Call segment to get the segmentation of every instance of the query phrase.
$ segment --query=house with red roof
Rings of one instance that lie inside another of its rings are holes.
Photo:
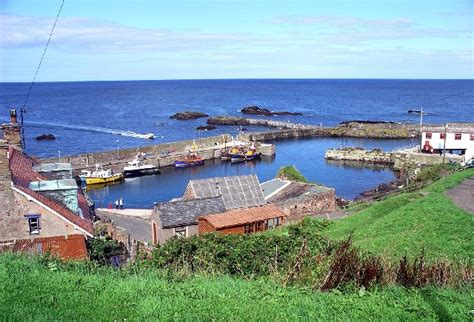
[[[87,252],[85,246],[85,239],[93,236],[94,205],[88,199],[82,190],[68,174],[72,173],[70,165],[61,163],[57,164],[42,164],[22,151],[21,136],[21,129],[16,120],[16,110],[10,111],[11,120],[10,124],[2,124],[3,137],[0,141],[0,250],[5,249],[17,250],[22,249],[34,250],[40,253],[50,252],[66,259],[73,259],[83,258]]]

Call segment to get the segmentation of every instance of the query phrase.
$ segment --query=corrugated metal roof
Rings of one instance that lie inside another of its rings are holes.
[[[204,216],[199,219],[205,220],[211,224],[215,229],[221,229],[229,227],[241,226],[246,224],[265,220],[280,217],[287,217],[284,213],[274,205],[264,205],[266,206],[256,207],[240,210],[239,209],[226,212],[219,214]]]
[[[234,176],[220,177],[205,179],[190,180],[189,184],[192,188],[196,197],[199,198],[203,198],[221,195],[227,210],[233,209],[258,206],[266,204],[263,193],[256,175],[245,175],[241,176]]]
[[[15,240],[10,242],[5,241],[0,244],[0,250],[3,251],[26,252],[40,254],[50,253],[54,256],[57,256],[65,260],[74,260],[87,259],[88,255],[84,235],[69,235],[67,236],[44,237],[31,239]]]
[[[275,193],[286,186],[289,185],[289,182],[278,178],[273,179],[260,184],[265,198],[266,199],[271,195]]]
[[[171,228],[192,225],[197,225],[198,221],[197,218],[201,216],[223,212],[226,210],[223,200],[221,196],[215,196],[208,198],[203,198],[188,200],[183,200],[174,202],[160,203],[155,206],[152,216],[152,219],[157,220],[156,216],[159,215],[162,228]]]

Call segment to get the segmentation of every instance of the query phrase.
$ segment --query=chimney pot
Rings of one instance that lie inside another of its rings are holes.
[[[16,109],[10,109],[10,120],[11,124],[16,124],[17,122],[17,113]]]

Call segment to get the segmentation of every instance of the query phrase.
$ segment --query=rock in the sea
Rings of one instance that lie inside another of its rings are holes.
[[[262,115],[266,116],[281,115],[303,115],[302,113],[296,112],[290,112],[286,111],[278,112],[272,111],[266,108],[261,108],[257,106],[251,105],[253,106],[248,106],[241,109],[242,114]]]
[[[170,116],[170,119],[183,120],[197,119],[198,118],[206,117],[210,116],[204,113],[193,111],[186,111],[184,112],[180,112]]]
[[[217,117],[212,117],[207,120],[207,124],[212,125],[249,125],[250,123],[248,119],[240,117],[228,116],[215,116]]]
[[[199,126],[195,129],[197,130],[204,131],[212,130],[216,129],[216,127],[211,125],[206,125],[208,126]]]
[[[52,134],[43,134],[38,136],[37,135],[36,140],[54,140],[57,138]]]

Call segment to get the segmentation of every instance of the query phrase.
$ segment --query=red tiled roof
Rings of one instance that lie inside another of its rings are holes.
[[[78,260],[88,258],[84,235],[77,235],[60,236],[48,237],[44,237],[31,239],[17,240],[9,242],[7,241],[0,243],[0,251],[27,252],[31,252],[40,254],[44,254],[48,252],[65,260],[70,259]]]
[[[81,190],[78,187],[78,202],[83,214],[84,218],[82,218],[63,205],[44,196],[28,188],[31,181],[50,180],[46,177],[38,173],[33,170],[33,165],[39,163],[32,158],[10,146],[9,149],[9,164],[13,182],[16,188],[42,203],[60,214],[61,216],[70,221],[92,235],[93,233],[93,225],[90,217],[86,199]]]
[[[205,216],[198,218],[205,220],[215,228],[220,229],[228,227],[241,226],[246,224],[265,220],[280,217],[287,217],[284,213],[274,205],[264,205],[266,206],[254,207],[245,209],[241,209],[233,210],[226,212],[218,214]]]

